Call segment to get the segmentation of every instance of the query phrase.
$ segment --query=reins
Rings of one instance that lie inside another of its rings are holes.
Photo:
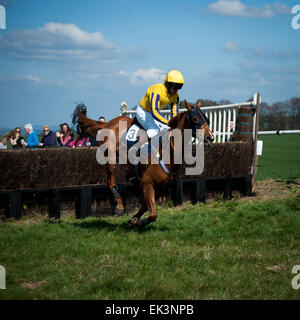
[[[211,131],[209,126],[205,118],[202,113],[198,108],[192,107],[200,116],[205,124],[207,125],[208,130],[210,134],[213,138],[214,139],[215,137],[212,131]],[[171,129],[169,132],[170,142],[170,144],[173,150],[175,150],[174,143],[174,136],[172,140],[171,131]],[[190,127],[191,127],[191,125],[190,120],[188,114],[187,116],[187,120]]]
[[[210,129],[209,126],[202,113],[198,108],[192,107],[197,111],[198,115],[199,113],[204,122],[207,126],[208,130],[210,134],[213,138],[214,139],[215,137],[213,133]]]

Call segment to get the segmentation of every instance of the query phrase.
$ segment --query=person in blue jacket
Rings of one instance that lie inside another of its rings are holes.
[[[39,144],[38,136],[37,135],[33,130],[33,128],[31,124],[29,123],[24,126],[25,131],[28,135],[27,142],[23,141],[23,145],[27,147],[37,147]]]

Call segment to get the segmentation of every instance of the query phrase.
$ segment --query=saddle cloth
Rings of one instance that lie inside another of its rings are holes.
[[[127,147],[129,150],[137,141],[138,143],[138,137],[137,137],[139,129],[143,129],[142,125],[140,124],[136,118],[134,118],[132,125],[128,128],[124,136],[124,140],[126,141]]]

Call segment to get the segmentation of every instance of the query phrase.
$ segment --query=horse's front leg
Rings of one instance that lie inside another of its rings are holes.
[[[112,164],[107,164],[107,168],[108,178],[107,183],[114,197],[114,199],[116,203],[115,212],[115,216],[119,216],[124,214],[124,208],[123,204],[122,199],[117,189],[115,181],[114,170],[114,165]]]
[[[148,210],[146,202],[144,201],[140,209],[139,210],[133,217],[129,219],[128,223],[128,227],[127,227],[129,230],[133,228],[136,224],[137,225],[142,215]]]
[[[152,183],[150,183],[142,186],[144,199],[148,210],[149,210],[149,217],[145,219],[142,219],[138,221],[137,225],[141,226],[146,225],[150,223],[155,221],[157,217],[155,202],[155,192],[154,187]]]

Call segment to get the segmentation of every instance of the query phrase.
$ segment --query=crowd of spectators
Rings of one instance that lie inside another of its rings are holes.
[[[69,147],[96,146],[97,142],[95,138],[90,138],[78,135],[76,135],[67,123],[60,124],[60,130],[55,133],[51,131],[50,127],[47,125],[43,125],[43,133],[40,141],[37,134],[34,130],[32,125],[29,123],[24,126],[24,128],[27,138],[27,139],[24,138],[20,127],[17,127],[5,135],[0,138],[0,150],[8,149],[7,142],[9,141],[12,149],[16,149],[29,148],[35,149],[43,147]],[[105,118],[100,116],[98,121],[105,122]]]

